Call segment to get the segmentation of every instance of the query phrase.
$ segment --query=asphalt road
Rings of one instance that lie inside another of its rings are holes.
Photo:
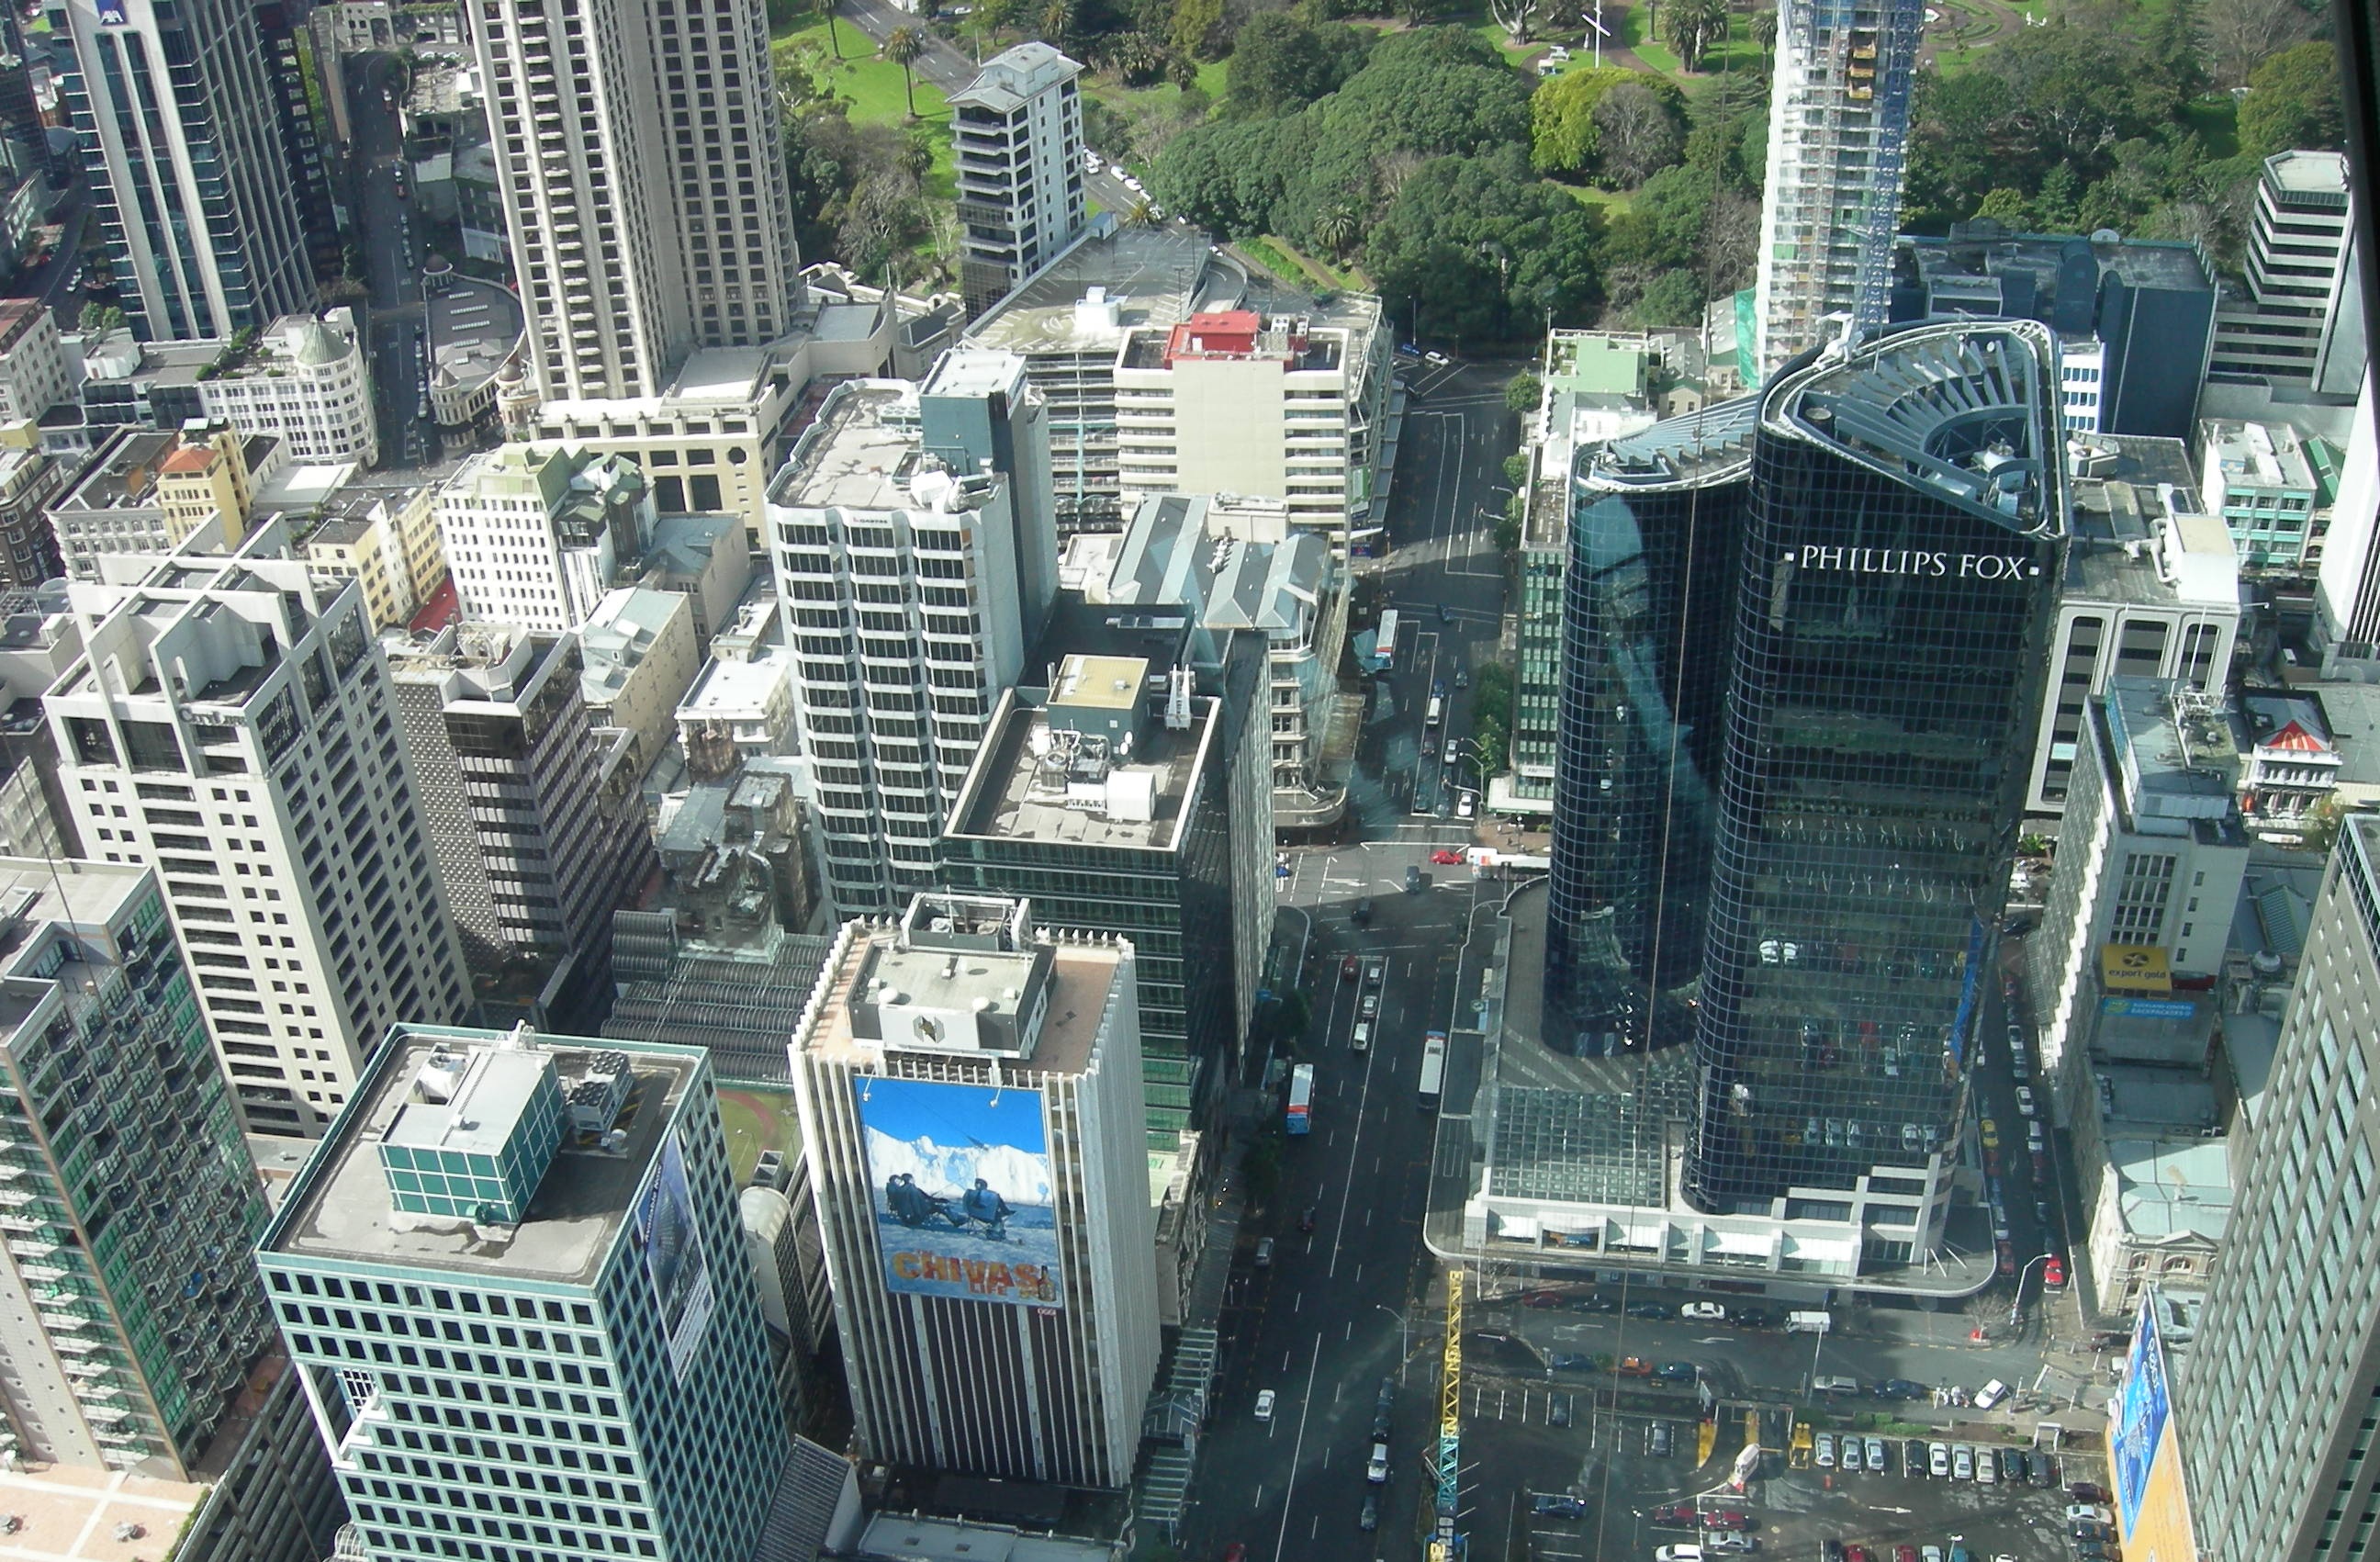
[[[404,468],[429,465],[439,458],[439,438],[433,420],[419,415],[427,385],[426,325],[419,276],[420,247],[428,236],[415,234],[409,193],[400,194],[402,133],[399,109],[384,95],[394,88],[401,96],[405,69],[394,55],[360,55],[350,75],[353,169],[370,316],[369,335],[382,468]]]
[[[1377,680],[1371,717],[1358,745],[1351,838],[1289,853],[1290,876],[1279,882],[1287,933],[1310,940],[1309,982],[1318,1090],[1311,1134],[1284,1141],[1281,1190],[1242,1225],[1242,1247],[1220,1330],[1225,1345],[1220,1412],[1203,1447],[1184,1536],[1185,1555],[1205,1562],[1240,1543],[1253,1562],[1327,1556],[1417,1557],[1433,1492],[1427,1457],[1436,1447],[1439,1319],[1426,1300],[1431,1267],[1419,1238],[1435,1119],[1418,1105],[1422,1032],[1456,1025],[1457,970],[1473,926],[1485,937],[1503,885],[1477,883],[1467,867],[1429,864],[1429,853],[1471,843],[1473,826],[1446,813],[1444,737],[1467,730],[1468,692],[1451,689],[1453,670],[1496,655],[1503,586],[1488,531],[1474,516],[1518,440],[1500,389],[1511,368],[1405,365],[1415,389],[1389,513],[1389,555],[1367,564],[1409,624],[1394,671]],[[1383,1378],[1404,1380],[1394,1407],[1390,1480],[1378,1488],[1365,1479],[1375,1399]],[[1434,733],[1422,730],[1428,689],[1444,678],[1452,709]],[[1368,1053],[1350,1048],[1366,992],[1380,998]],[[1378,987],[1340,974],[1347,955],[1384,966]],[[1366,1537],[1357,1526],[1366,1497],[1382,1495],[1378,1531]],[[1279,1398],[1269,1424],[1253,1419],[1255,1395],[1270,1387]],[[1271,1265],[1254,1266],[1253,1245],[1268,1235],[1277,1243]],[[1409,865],[1424,874],[1417,893],[1404,889]]]

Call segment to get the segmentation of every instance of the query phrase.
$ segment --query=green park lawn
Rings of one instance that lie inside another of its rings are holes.
[[[747,1180],[763,1151],[786,1149],[796,1138],[789,1124],[794,1106],[790,1092],[722,1081],[717,1090],[721,1114],[734,1178],[739,1187]]]

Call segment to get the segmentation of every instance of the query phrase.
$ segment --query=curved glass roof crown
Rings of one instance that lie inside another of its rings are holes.
[[[1919,483],[1957,504],[2019,532],[2060,535],[2066,531],[2059,435],[2049,421],[2057,406],[2055,343],[2047,328],[2028,321],[1954,321],[1921,323],[1863,340],[1843,355],[1827,351],[1780,372],[1763,396],[1762,421],[1772,431],[1828,445],[1901,480]]]
[[[1660,421],[1597,447],[1580,466],[1580,481],[1589,487],[1636,489],[1704,486],[1742,476],[1750,462],[1760,402],[1758,396],[1746,396]]]

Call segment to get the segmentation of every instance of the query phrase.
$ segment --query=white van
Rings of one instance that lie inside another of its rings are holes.
[[[1359,1054],[1367,1052],[1371,1042],[1371,1021],[1356,1021],[1351,1034],[1351,1051]]]
[[[1999,1380],[1991,1380],[1975,1395],[1973,1403],[1977,1409],[1990,1409],[2009,1394],[2008,1386]]]

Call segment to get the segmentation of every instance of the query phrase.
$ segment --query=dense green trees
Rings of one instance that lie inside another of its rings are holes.
[[[1637,88],[1636,105],[1642,109],[1645,102],[1679,133],[1685,124],[1684,97],[1675,84],[1665,78],[1616,67],[1578,67],[1544,81],[1530,101],[1530,135],[1533,160],[1539,169],[1558,175],[1594,177],[1605,174],[1601,160],[1604,122],[1597,115],[1608,95],[1621,87]],[[1615,178],[1613,182],[1633,185],[1656,170],[1649,168],[1633,178]]]
[[[1291,113],[1335,91],[1361,67],[1369,36],[1356,29],[1335,23],[1311,24],[1289,12],[1268,12],[1250,18],[1235,36],[1228,67],[1227,112],[1242,116]]]
[[[1599,227],[1595,210],[1533,176],[1522,149],[1515,143],[1476,157],[1450,156],[1427,161],[1404,180],[1366,246],[1365,257],[1377,286],[1391,309],[1408,302],[1418,320],[1417,333],[1458,341],[1535,336],[1548,311],[1558,322],[1587,322],[1600,292],[1595,260]]]
[[[2239,109],[2238,128],[2240,152],[2261,158],[2284,150],[2334,148],[2343,144],[2345,127],[2337,50],[2328,43],[2308,43],[2277,54],[2258,67],[2249,78],[2249,90]]]

